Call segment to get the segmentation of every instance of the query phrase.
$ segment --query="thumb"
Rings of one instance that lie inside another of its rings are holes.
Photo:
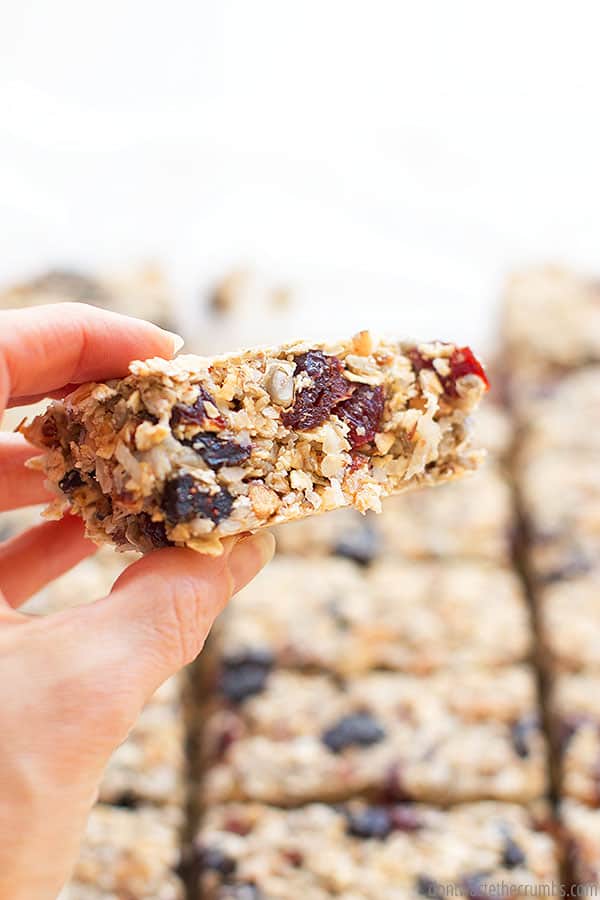
[[[130,566],[117,580],[109,596],[87,609],[94,619],[94,634],[98,640],[109,641],[117,650],[117,659],[122,656],[127,678],[135,678],[145,699],[151,695],[165,679],[193,660],[201,650],[213,623],[232,595],[246,585],[274,555],[275,541],[270,532],[265,531],[229,540],[221,557],[207,557],[189,549],[167,548],[153,552]]]

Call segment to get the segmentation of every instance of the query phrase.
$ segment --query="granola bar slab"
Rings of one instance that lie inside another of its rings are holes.
[[[215,627],[209,651],[221,673],[257,659],[282,667],[319,668],[351,677],[374,668],[386,668],[424,674],[443,667],[471,665],[496,666],[522,661],[530,651],[532,635],[529,614],[520,582],[511,571],[484,564],[466,563],[425,563],[379,562],[366,572],[344,560],[324,558],[314,560],[308,565],[300,558],[278,558],[234,599]],[[485,615],[482,615],[481,598],[485,596]]]
[[[597,888],[600,884],[600,809],[592,809],[570,799],[566,799],[561,802],[559,809],[559,815],[567,851],[566,856],[566,861],[572,881],[579,885],[592,885]]]
[[[597,672],[600,676],[600,575],[596,572],[577,578],[564,580],[539,588],[536,592],[538,631],[548,670],[553,673],[576,671]]]
[[[207,768],[202,797],[207,804],[229,800],[253,800],[290,807],[315,800],[339,801],[357,795],[405,798],[444,805],[478,799],[529,801],[542,795],[546,784],[545,747],[537,716],[535,681],[528,667],[511,667],[492,671],[467,671],[438,674],[426,679],[389,673],[373,673],[341,686],[328,677],[277,670],[249,678],[249,670],[237,672],[222,685],[229,698],[205,712],[203,755]]]
[[[295,900],[303,896],[318,900],[335,897],[347,900],[406,900],[410,898],[455,896],[472,898],[488,896],[484,885],[506,885],[507,896],[518,898],[535,895],[536,887],[546,896],[555,896],[546,889],[554,882],[558,890],[558,854],[553,839],[542,830],[533,813],[513,804],[489,803],[469,804],[446,811],[425,806],[406,804],[375,806],[355,803],[337,809],[318,804],[295,810],[282,810],[256,804],[231,804],[211,809],[194,842],[195,882],[206,900],[247,897],[268,900]]]
[[[511,490],[499,467],[487,461],[480,470],[466,478],[441,486],[435,491],[410,492],[385,500],[380,516],[369,513],[365,516],[353,510],[342,510],[316,520],[302,520],[275,528],[279,552],[307,555],[333,553],[364,565],[389,554],[409,559],[428,559],[460,557],[491,560],[502,563],[510,561],[512,538],[515,529]]]
[[[112,275],[97,274],[66,268],[51,269],[27,280],[4,287],[0,292],[0,309],[27,307],[43,304],[68,301],[73,302],[83,302],[152,321],[164,327],[173,327],[174,314],[172,293],[165,276],[159,267],[153,264],[149,264]]]
[[[556,753],[561,795],[593,807],[600,807],[600,676],[596,673],[563,674],[554,680],[548,702],[554,747]]]
[[[486,374],[469,349],[447,344],[411,344],[377,341],[366,332],[338,344],[299,343],[216,358],[187,357],[131,363],[129,377],[104,384],[85,384],[22,430],[33,443],[47,451],[42,467],[59,494],[53,512],[58,515],[68,508],[84,518],[91,539],[142,550],[173,543],[209,553],[221,553],[223,537],[345,506],[379,511],[382,497],[405,489],[448,480],[476,466],[480,455],[468,449],[467,418],[487,388]]]
[[[150,809],[129,810],[98,804],[91,812],[78,861],[71,880],[61,893],[58,900],[149,900],[184,900],[185,895],[182,881],[175,872],[180,860],[179,839],[179,827],[170,814]]]

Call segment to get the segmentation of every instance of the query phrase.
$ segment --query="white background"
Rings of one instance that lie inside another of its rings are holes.
[[[593,2],[309,2],[234,0],[227,2],[112,0],[21,0],[0,4],[0,278],[7,279],[50,264],[116,266],[149,257],[164,260],[190,306],[197,293],[231,264],[254,263],[270,275],[298,284],[302,298],[292,327],[341,333],[368,324],[402,333],[480,341],[493,340],[495,299],[507,268],[549,258],[600,271],[599,6]]]

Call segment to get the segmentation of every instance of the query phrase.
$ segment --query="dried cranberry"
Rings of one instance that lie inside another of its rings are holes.
[[[208,418],[206,414],[205,407],[206,401],[216,407],[214,399],[206,389],[200,386],[198,396],[192,405],[176,404],[173,408],[171,414],[170,423],[171,427],[178,425],[187,425],[189,424],[202,425],[208,422],[223,428],[225,424],[221,416],[214,418]]]
[[[403,804],[401,805],[395,805],[390,808],[389,814],[393,829],[398,831],[407,832],[417,831],[423,827],[423,822],[418,813],[410,804]]]
[[[224,660],[222,666],[219,682],[219,690],[233,703],[240,703],[249,697],[262,692],[265,688],[268,676],[273,666],[274,660],[269,651],[249,651]]]
[[[335,408],[335,412],[349,427],[348,439],[352,447],[358,447],[372,441],[380,426],[383,415],[385,398],[382,386],[373,386],[361,383],[356,385],[351,397],[341,403]]]
[[[378,534],[369,523],[361,523],[341,533],[333,550],[334,554],[349,559],[362,565],[367,565],[376,558],[380,550]]]
[[[222,465],[229,465],[234,466],[240,464],[250,456],[251,446],[243,446],[231,440],[226,440],[211,433],[201,432],[189,439],[185,439],[181,442],[190,447],[200,455],[211,468],[217,468]]]
[[[312,379],[313,384],[302,389],[297,395],[291,408],[281,414],[281,420],[286,427],[302,431],[314,428],[326,421],[338,403],[351,396],[355,386],[343,376],[341,360],[334,356],[328,356],[320,351],[316,350],[299,355],[295,359],[297,373],[305,372]]]
[[[139,528],[141,533],[148,538],[154,548],[159,548],[171,545],[173,544],[167,537],[165,525],[164,521],[153,521],[151,517],[146,513],[141,513],[137,518]]]
[[[511,837],[507,836],[504,845],[502,857],[502,865],[508,869],[512,869],[524,865],[526,862],[526,857],[523,851],[515,841]]]
[[[457,396],[456,382],[459,378],[473,374],[480,378],[489,390],[489,382],[483,368],[469,347],[462,347],[454,350],[448,361],[451,374],[444,376],[437,374],[446,396]],[[423,369],[434,369],[433,360],[425,357],[414,347],[407,354],[417,374]]]
[[[380,742],[385,736],[385,732],[373,716],[366,712],[358,712],[344,717],[331,727],[324,731],[321,738],[324,744],[334,753],[338,753],[350,746],[368,746]]]
[[[73,468],[72,470],[68,471],[59,482],[59,487],[64,493],[69,493],[80,487],[82,487],[85,483],[79,471]]]
[[[539,724],[537,720],[534,716],[519,718],[511,727],[511,738],[514,749],[518,756],[522,758],[527,758],[530,756],[529,735],[538,730]]]
[[[202,489],[190,474],[184,474],[168,481],[165,485],[162,500],[162,508],[168,521],[173,524],[188,521],[196,517],[209,518],[216,524],[229,516],[233,503],[233,498],[226,489],[222,488],[216,494],[211,494]]]
[[[439,883],[435,880],[425,875],[419,875],[416,882],[416,887],[417,893],[423,896],[431,898],[434,900],[443,900],[444,894]]]
[[[382,792],[382,799],[389,803],[396,801],[407,803],[413,800],[405,784],[402,774],[402,768],[400,764],[396,763],[390,767],[386,775]]]
[[[302,867],[304,860],[303,854],[295,848],[290,848],[283,850],[283,856],[292,867],[297,868]]]
[[[377,807],[373,806],[356,812],[348,811],[348,821],[347,832],[351,835],[361,838],[370,839],[370,838],[383,839],[387,837],[392,830],[392,825],[388,811],[383,807]]]

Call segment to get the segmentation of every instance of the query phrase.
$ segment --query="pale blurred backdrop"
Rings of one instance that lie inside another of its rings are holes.
[[[99,5],[70,0],[21,0],[0,9],[0,277],[3,281],[58,264],[110,269],[149,258],[163,262],[182,299],[179,314],[185,325],[201,315],[201,303],[218,277],[233,266],[250,265],[296,290],[296,301],[278,330],[285,334],[343,333],[363,325],[423,337],[451,337],[489,348],[494,339],[494,305],[505,270],[526,263],[553,259],[600,272],[600,129],[598,117],[598,7],[596,3],[498,2],[282,2],[278,0],[148,3],[141,0],[107,0]]]

